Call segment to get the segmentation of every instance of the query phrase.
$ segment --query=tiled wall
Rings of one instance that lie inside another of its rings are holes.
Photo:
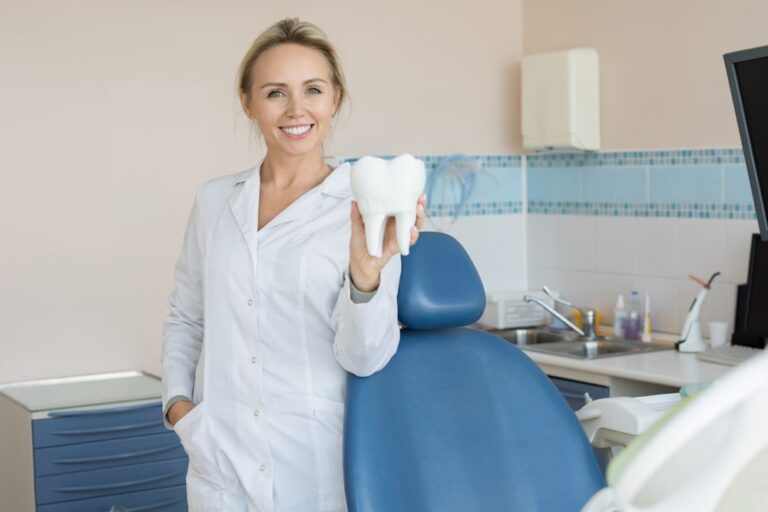
[[[428,184],[434,183],[428,192],[428,212],[427,229],[449,233],[461,242],[477,267],[486,291],[527,289],[527,282],[525,218],[523,214],[523,200],[522,157],[515,155],[468,155],[453,161],[451,155],[441,156],[422,156],[428,171]],[[474,179],[468,178],[466,173],[468,162],[475,165]],[[464,206],[456,210],[461,202],[462,188],[467,192]]]
[[[746,280],[750,234],[757,231],[754,208],[741,149],[696,150],[542,155],[468,155],[465,160],[476,164],[474,183],[462,176],[462,165],[445,166],[429,194],[427,229],[449,232],[463,244],[478,268],[487,291],[537,289],[547,283],[573,302],[603,311],[605,321],[610,323],[617,294],[624,293],[627,300],[632,288],[651,295],[654,330],[679,334],[689,305],[699,289],[687,276],[691,274],[707,279],[715,270],[721,272],[702,311],[704,333],[708,332],[706,320],[726,320],[732,323],[735,304],[735,286]],[[422,155],[430,178],[452,155]],[[457,210],[463,186],[467,191],[464,206]]]
[[[617,294],[636,289],[651,296],[654,330],[673,333],[680,332],[688,307],[699,288],[687,276],[691,274],[707,279],[715,270],[721,272],[701,312],[706,336],[708,320],[733,321],[736,285],[746,280],[750,235],[758,229],[741,149],[707,150],[636,152],[533,156],[527,157],[528,205],[528,285],[533,288],[548,284],[558,289],[570,300],[603,310],[609,322]]]

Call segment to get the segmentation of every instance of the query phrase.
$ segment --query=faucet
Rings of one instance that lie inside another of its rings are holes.
[[[555,302],[580,311],[585,329],[583,330],[574,324],[551,306],[542,300],[536,297],[528,295],[523,296],[523,300],[528,303],[533,302],[540,306],[586,340],[595,340],[597,337],[595,328],[596,318],[596,311],[592,308],[579,308],[569,302],[559,298],[554,295],[547,286],[543,286],[543,291]]]

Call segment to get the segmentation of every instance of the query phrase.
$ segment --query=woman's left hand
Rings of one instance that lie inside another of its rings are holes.
[[[364,292],[369,292],[377,289],[379,284],[381,271],[390,258],[400,252],[396,239],[395,218],[391,217],[387,219],[381,257],[371,256],[367,249],[364,224],[356,201],[352,201],[351,212],[350,265],[349,271],[352,281],[357,289]],[[410,246],[418,240],[419,232],[425,223],[426,197],[423,193],[418,199],[416,213],[416,223],[411,229]]]

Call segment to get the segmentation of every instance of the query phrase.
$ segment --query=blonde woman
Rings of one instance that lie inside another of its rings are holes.
[[[163,369],[163,401],[167,424],[177,433],[189,457],[187,492],[190,511],[346,511],[342,470],[342,436],[346,371],[365,377],[383,368],[395,352],[399,341],[396,298],[400,271],[400,260],[392,218],[386,232],[382,257],[372,257],[366,250],[364,226],[350,189],[348,163],[332,169],[323,159],[323,142],[348,92],[336,52],[320,28],[296,19],[283,19],[257,37],[240,65],[238,85],[242,108],[264,138],[267,154],[255,169],[210,180],[198,189],[175,270],[176,287],[168,300],[170,312],[164,324]],[[420,198],[410,240],[413,245],[424,222],[425,197]]]

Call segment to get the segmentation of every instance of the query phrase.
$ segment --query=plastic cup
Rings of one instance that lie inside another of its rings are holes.
[[[726,322],[718,321],[709,322],[710,343],[712,347],[716,347],[725,345],[727,341],[728,337],[729,329],[729,324]]]

